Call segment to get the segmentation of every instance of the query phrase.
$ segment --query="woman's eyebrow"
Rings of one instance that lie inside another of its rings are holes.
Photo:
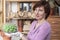
[[[39,9],[39,11],[44,11],[41,9]]]

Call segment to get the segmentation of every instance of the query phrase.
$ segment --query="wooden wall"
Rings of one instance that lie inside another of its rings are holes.
[[[48,20],[50,22],[52,30],[51,33],[51,40],[60,40],[60,17],[49,17]]]

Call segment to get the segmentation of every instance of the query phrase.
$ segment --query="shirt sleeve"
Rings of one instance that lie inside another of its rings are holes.
[[[27,35],[27,39],[30,40],[33,38],[31,34],[35,21],[34,20],[31,24],[30,29]]]
[[[44,26],[40,27],[39,31],[36,35],[34,39],[35,40],[44,40],[47,35],[48,35],[50,31],[50,27],[46,25],[42,25]]]

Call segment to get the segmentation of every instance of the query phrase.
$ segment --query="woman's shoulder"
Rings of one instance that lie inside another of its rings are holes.
[[[47,28],[51,28],[51,24],[47,21],[45,21],[43,25],[42,26],[42,27]]]
[[[51,26],[49,22],[48,21],[44,21],[41,25],[40,28],[51,28]]]
[[[50,26],[52,25],[47,21],[45,21],[45,25]]]

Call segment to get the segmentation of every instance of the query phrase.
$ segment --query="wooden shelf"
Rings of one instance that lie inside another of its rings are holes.
[[[22,17],[19,17],[15,18],[10,18],[10,19],[17,20],[35,20],[35,18],[26,18]],[[7,17],[5,18],[9,20],[9,18],[10,17]]]
[[[19,2],[32,2],[41,1],[39,0],[7,0],[5,1],[9,1],[12,2],[10,1],[14,2],[12,1]]]
[[[27,19],[29,20],[32,19],[32,20],[36,18],[11,18],[13,19],[20,20],[18,19],[22,20]]]

